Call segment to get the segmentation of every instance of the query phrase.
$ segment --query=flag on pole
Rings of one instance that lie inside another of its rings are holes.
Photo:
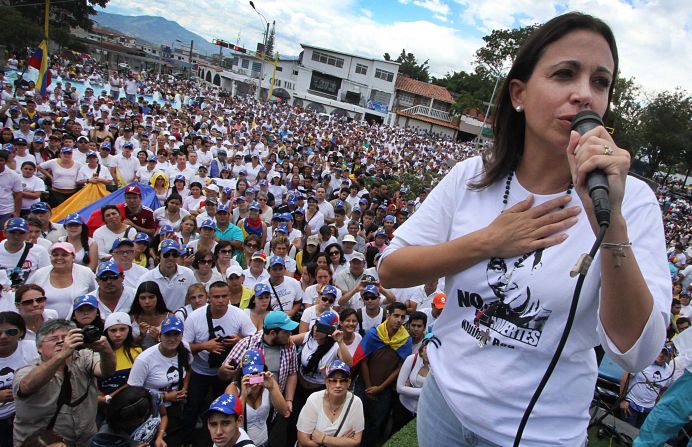
[[[51,75],[48,66],[48,53],[47,40],[43,40],[33,54],[29,60],[28,65],[38,70],[39,72],[36,84],[36,89],[41,96],[45,96],[47,88],[51,83]]]

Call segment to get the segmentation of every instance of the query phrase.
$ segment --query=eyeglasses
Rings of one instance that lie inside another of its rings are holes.
[[[121,250],[116,252],[112,252],[112,254],[117,255],[130,255],[134,254],[134,250],[133,249],[131,250]]]
[[[377,299],[380,297],[373,295],[366,295],[361,297],[363,301],[368,301]]]
[[[8,329],[0,330],[0,333],[4,333],[5,335],[10,337],[17,336],[19,333],[19,329],[15,328],[6,328]]]
[[[232,253],[232,250],[220,250],[219,253],[221,254],[228,255]]]
[[[165,258],[170,258],[168,257],[178,258],[180,255],[180,253],[176,251],[170,251],[162,255],[164,259]]]
[[[34,303],[39,304],[45,303],[47,299],[45,296],[41,296],[34,298],[21,301],[19,304],[28,306],[29,305],[33,305]]]
[[[335,302],[335,298],[328,298],[323,296],[322,298],[321,296],[321,301],[327,303],[333,304]]]
[[[331,384],[348,384],[350,380],[351,379],[345,378],[328,378],[328,382]]]
[[[102,276],[98,278],[101,281],[105,282],[110,281],[114,281],[120,278],[120,275],[105,275],[107,276]]]
[[[258,247],[258,245],[254,243],[249,243],[251,244],[246,244],[245,246],[252,249],[257,249]]]
[[[213,264],[213,260],[211,259],[205,259],[207,260],[202,260],[198,261],[198,264],[209,264],[209,265]]]
[[[333,251],[329,252],[330,257],[331,256],[338,255],[340,256],[341,253],[338,251]]]
[[[261,202],[265,202],[268,200],[265,198],[258,198],[257,200]]]

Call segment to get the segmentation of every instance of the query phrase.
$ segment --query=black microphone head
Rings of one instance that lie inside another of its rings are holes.
[[[581,135],[596,127],[604,125],[601,116],[594,112],[590,110],[585,110],[580,112],[573,118],[571,126],[571,130],[575,130]]]

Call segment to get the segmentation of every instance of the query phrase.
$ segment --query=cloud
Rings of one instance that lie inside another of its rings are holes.
[[[412,3],[417,6],[424,8],[430,11],[436,15],[442,16],[446,16],[450,13],[450,8],[447,4],[440,0],[413,0]]]

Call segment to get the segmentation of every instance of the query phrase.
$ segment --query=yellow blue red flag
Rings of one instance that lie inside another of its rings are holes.
[[[48,65],[48,52],[47,41],[43,40],[30,58],[28,65],[35,68],[39,71],[38,78],[36,84],[36,89],[41,96],[45,96],[47,88],[51,83],[51,76]]]

